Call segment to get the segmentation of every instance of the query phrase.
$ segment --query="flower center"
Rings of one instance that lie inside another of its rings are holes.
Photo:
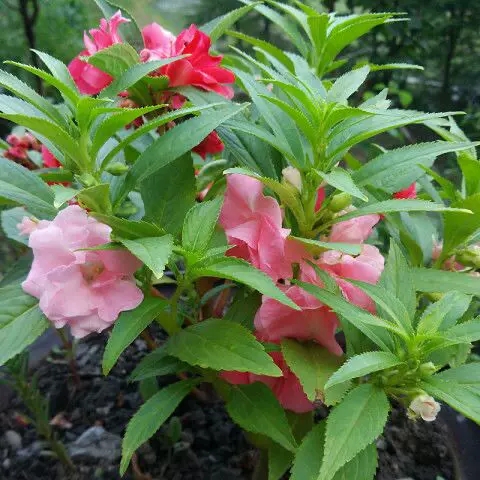
[[[79,266],[83,276],[87,283],[90,283],[97,279],[102,272],[103,272],[105,268],[102,262],[98,261],[94,262],[87,262]]]

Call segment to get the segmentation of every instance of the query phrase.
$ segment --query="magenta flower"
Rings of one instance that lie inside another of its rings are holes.
[[[231,256],[244,259],[270,276],[274,280],[291,277],[292,273],[291,265],[285,257],[286,239],[290,231],[282,227],[282,211],[279,204],[274,198],[263,196],[263,185],[260,181],[244,175],[233,174],[227,177],[227,188],[219,222],[224,229],[230,245],[235,246],[227,253]]]
[[[108,20],[102,19],[100,23],[100,28],[89,30],[91,38],[84,32],[84,41],[85,49],[76,58],[72,60],[68,66],[70,73],[78,88],[82,94],[93,95],[97,94],[111,83],[112,77],[99,69],[81,60],[80,57],[87,57],[92,55],[115,44],[122,43],[118,30],[119,25],[131,21],[121,16],[120,9]]]
[[[215,92],[227,98],[233,98],[233,89],[225,84],[235,83],[235,75],[227,69],[220,67],[223,56],[214,56],[209,53],[211,45],[210,37],[201,31],[194,25],[183,31],[175,38],[172,33],[164,29],[160,25],[153,23],[142,30],[145,48],[139,53],[143,62],[184,55],[189,55],[188,57],[174,62],[159,69],[158,74],[168,76],[170,87],[186,86],[191,85],[204,90]]]
[[[121,250],[86,251],[81,249],[98,246],[110,242],[111,228],[87,216],[86,212],[78,206],[70,206],[58,213],[53,221],[41,221],[30,234],[29,245],[33,251],[34,259],[28,276],[22,285],[24,290],[40,300],[39,307],[56,328],[68,325],[75,337],[80,338],[92,332],[100,332],[109,327],[118,317],[120,312],[133,309],[139,305],[143,299],[143,293],[136,285],[133,274],[142,264],[129,252]]]

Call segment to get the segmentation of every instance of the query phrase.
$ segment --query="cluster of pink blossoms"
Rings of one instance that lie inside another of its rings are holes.
[[[68,325],[75,337],[80,338],[92,332],[100,332],[112,325],[122,311],[133,309],[143,301],[143,293],[137,286],[133,275],[142,263],[126,250],[84,250],[110,242],[111,228],[88,216],[86,212],[77,205],[72,205],[59,212],[53,221],[43,220],[36,222],[26,217],[18,227],[21,233],[29,236],[29,245],[32,249],[34,258],[29,275],[22,285],[26,292],[40,300],[39,307],[57,329]]]
[[[208,35],[202,32],[194,25],[183,31],[176,37],[155,22],[141,29],[145,47],[140,52],[141,61],[146,62],[170,58],[182,55],[189,56],[162,67],[152,75],[159,76],[166,76],[169,80],[169,87],[173,89],[184,86],[191,86],[208,91],[215,92],[227,98],[233,98],[233,89],[226,84],[234,83],[235,77],[232,72],[220,66],[223,57],[210,55],[211,40]],[[87,57],[122,41],[118,31],[118,27],[129,20],[122,17],[119,10],[110,20],[102,19],[99,28],[89,30],[90,36],[85,33],[84,38],[85,49],[69,65],[70,72],[81,93],[92,95],[97,94],[112,82],[112,77],[99,69],[83,61],[80,57]],[[221,153],[224,147],[216,132],[211,132],[204,141],[193,150],[204,158],[209,154]],[[185,99],[180,95],[166,93],[162,101],[169,100],[171,107],[178,110],[183,104]]]
[[[286,294],[301,308],[300,312],[265,296],[254,320],[255,334],[260,340],[279,344],[283,338],[315,341],[336,355],[342,355],[342,350],[335,337],[338,321],[337,317],[328,307],[296,285],[290,285],[289,280],[293,277],[292,264],[300,265],[300,279],[323,287],[323,283],[307,260],[314,263],[335,280],[344,297],[355,305],[373,312],[375,307],[370,298],[361,290],[348,281],[357,280],[375,284],[378,280],[384,267],[384,258],[375,246],[364,244],[360,255],[355,257],[333,250],[326,251],[316,259],[301,243],[290,238],[290,231],[282,226],[283,217],[281,207],[274,198],[264,196],[262,182],[249,177],[235,174],[228,177],[225,199],[220,218],[220,223],[224,229],[229,242],[234,247],[229,250],[229,255],[244,259],[271,277]],[[222,377],[235,385],[260,381],[269,386],[285,408],[298,412],[305,412],[313,409],[313,404],[307,398],[297,378],[289,369],[280,352],[274,352],[270,354],[283,373],[283,377],[277,378],[254,375],[247,372],[224,372]],[[380,218],[379,215],[368,215],[335,224],[327,241],[363,244]],[[323,196],[320,192],[317,208],[321,207]]]

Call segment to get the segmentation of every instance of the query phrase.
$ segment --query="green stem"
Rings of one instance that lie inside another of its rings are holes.
[[[268,480],[268,452],[265,450],[258,450],[258,457],[253,474],[252,480]]]

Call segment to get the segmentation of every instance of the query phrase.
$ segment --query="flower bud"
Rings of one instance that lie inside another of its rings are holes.
[[[18,231],[21,236],[28,236],[37,228],[38,224],[38,220],[30,217],[24,216],[21,222],[16,225]]]
[[[341,193],[333,196],[333,197],[329,205],[329,210],[336,213],[341,211],[345,209],[349,206],[351,205],[352,199],[351,195],[347,193],[343,192]]]
[[[463,265],[476,268],[480,268],[480,245],[472,245],[465,249],[460,251],[456,255],[456,260]]]
[[[300,192],[302,191],[302,179],[300,171],[294,167],[290,166],[285,168],[282,171],[283,179],[288,183],[294,187]]]
[[[79,182],[80,182],[82,186],[86,188],[94,186],[97,184],[95,177],[89,173],[85,173],[76,177]]]
[[[436,402],[434,398],[426,394],[421,394],[414,398],[410,405],[409,410],[409,414],[414,417],[420,416],[423,420],[427,422],[431,422],[435,420],[440,410],[440,404]]]
[[[117,162],[113,163],[112,163],[107,166],[106,171],[107,172],[115,176],[120,176],[127,172],[129,168],[127,165]]]
[[[419,372],[422,377],[428,377],[434,374],[437,370],[433,362],[427,362],[422,364],[419,368]]]

